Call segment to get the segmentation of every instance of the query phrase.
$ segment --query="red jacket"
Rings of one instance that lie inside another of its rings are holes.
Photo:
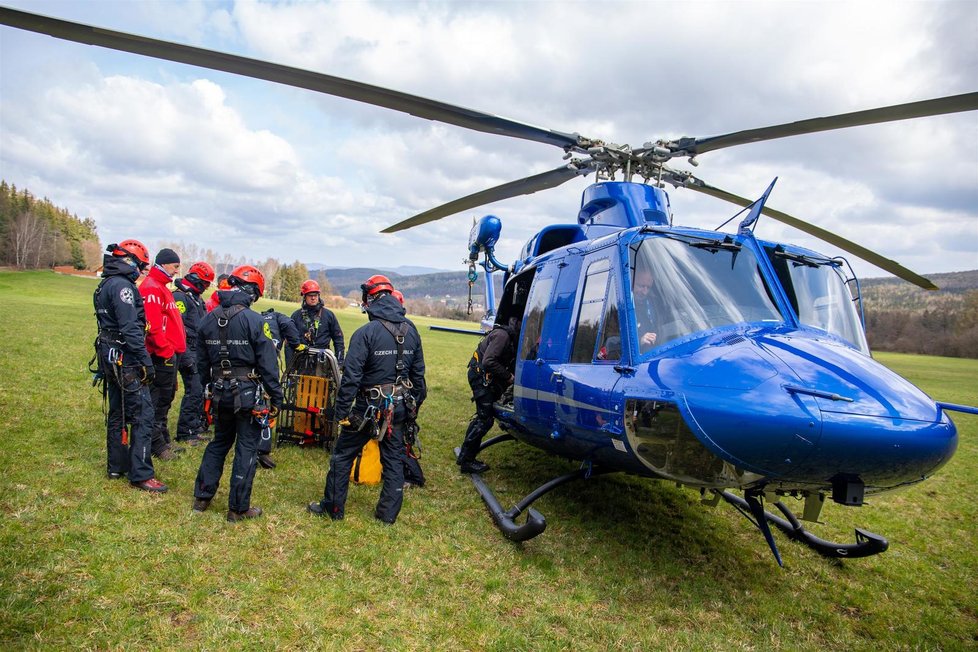
[[[154,266],[138,288],[143,298],[147,325],[146,348],[150,354],[169,359],[176,353],[183,353],[186,349],[186,340],[182,317],[176,306],[173,296],[167,285],[171,280],[158,266]]]
[[[211,312],[220,305],[220,303],[217,289],[211,295],[205,305],[206,311]]]

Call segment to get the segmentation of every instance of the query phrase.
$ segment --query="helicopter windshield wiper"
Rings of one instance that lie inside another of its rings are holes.
[[[797,265],[803,265],[808,267],[817,268],[824,265],[839,264],[830,259],[812,257],[802,254],[777,249],[773,252],[775,256],[781,258],[791,261]]]
[[[713,253],[722,250],[726,251],[739,252],[742,248],[741,244],[728,239],[722,241],[718,240],[699,242],[689,242],[687,243],[690,247],[707,250]]]
[[[642,232],[652,232],[671,239],[677,240],[686,244],[691,247],[708,250],[714,253],[720,250],[739,252],[742,248],[742,244],[734,241],[728,236],[723,239],[712,238],[683,233],[670,232],[669,227],[651,226],[646,226],[642,228]]]

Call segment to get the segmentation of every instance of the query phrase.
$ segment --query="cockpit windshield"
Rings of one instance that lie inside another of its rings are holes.
[[[864,353],[869,354],[869,348],[853,298],[840,272],[838,262],[823,258],[814,258],[784,251],[779,248],[769,249],[768,253],[776,272],[801,323],[827,331],[849,342]]]
[[[641,353],[689,334],[726,325],[747,322],[779,322],[783,321],[758,268],[758,262],[752,251],[728,240],[681,239],[672,237],[648,237],[632,247],[632,297],[635,319],[633,324]]]

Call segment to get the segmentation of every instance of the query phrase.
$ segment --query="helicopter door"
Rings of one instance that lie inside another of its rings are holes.
[[[569,360],[556,371],[555,393],[557,397],[556,412],[560,435],[574,433],[574,442],[584,446],[578,453],[586,457],[594,448],[607,446],[607,436],[622,433],[622,412],[614,402],[614,389],[621,378],[620,367],[622,354],[619,298],[616,277],[608,259],[604,258],[591,262],[587,269],[580,297]]]
[[[563,262],[551,261],[536,268],[527,304],[516,368],[517,385],[514,390],[514,401],[519,420],[532,434],[547,438],[552,434],[555,424],[553,365],[558,362],[566,347],[567,331],[572,295],[563,297],[557,284]]]

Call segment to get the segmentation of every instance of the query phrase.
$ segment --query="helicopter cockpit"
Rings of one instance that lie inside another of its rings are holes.
[[[762,322],[771,326],[784,321],[761,274],[756,257],[750,249],[730,240],[711,240],[658,234],[631,244],[630,259],[635,336],[641,355],[672,341],[691,334],[733,324]]]

